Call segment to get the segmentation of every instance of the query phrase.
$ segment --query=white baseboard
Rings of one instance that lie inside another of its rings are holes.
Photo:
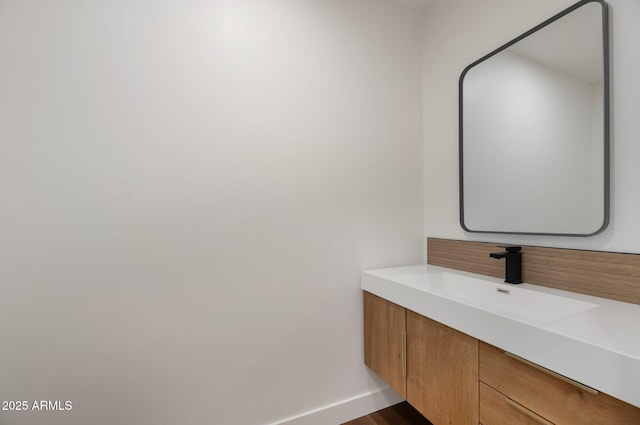
[[[338,425],[351,420],[404,401],[396,392],[388,388],[372,392],[363,394],[344,400],[292,417],[268,425]]]

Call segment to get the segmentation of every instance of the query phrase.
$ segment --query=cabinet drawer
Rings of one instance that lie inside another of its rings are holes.
[[[571,425],[640,424],[640,409],[602,393],[592,394],[584,388],[580,388],[553,375],[509,356],[499,349],[485,343],[480,343],[479,352],[479,372],[480,380],[514,401],[553,423]]]
[[[536,414],[517,404],[502,394],[481,382],[480,385],[480,425],[554,425],[549,421],[547,421]]]

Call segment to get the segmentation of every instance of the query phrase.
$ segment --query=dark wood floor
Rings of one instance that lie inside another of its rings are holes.
[[[412,407],[408,403],[404,402],[387,408],[348,422],[341,425],[433,425]]]

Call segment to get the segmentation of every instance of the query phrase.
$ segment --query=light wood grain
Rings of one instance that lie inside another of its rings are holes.
[[[622,301],[640,304],[640,255],[633,254],[528,246],[522,246],[522,273],[523,281],[534,284]],[[490,276],[504,278],[504,260],[497,260],[489,257],[490,252],[500,252],[499,243],[480,242],[427,238],[427,263]]]
[[[363,290],[364,306],[364,350],[365,364],[381,378],[402,397],[406,398],[406,380],[402,373],[404,365],[402,350],[403,331],[405,331],[406,315],[405,308],[397,305]]]
[[[507,397],[481,382],[480,385],[480,425],[540,425],[540,421],[535,420],[516,409],[506,402]]]
[[[478,423],[478,341],[474,338],[411,311],[407,311],[407,398],[408,402],[424,415],[435,425],[466,425]]]
[[[573,425],[640,424],[640,409],[602,393],[593,395],[555,377],[506,355],[502,350],[480,341],[479,346],[479,372],[480,380],[519,404],[556,424]]]

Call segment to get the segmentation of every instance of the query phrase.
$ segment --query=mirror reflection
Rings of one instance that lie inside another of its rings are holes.
[[[608,224],[608,82],[606,5],[600,1],[582,1],[525,34],[467,67],[460,77],[460,180],[461,224],[467,231],[508,233],[582,235],[596,234]]]

